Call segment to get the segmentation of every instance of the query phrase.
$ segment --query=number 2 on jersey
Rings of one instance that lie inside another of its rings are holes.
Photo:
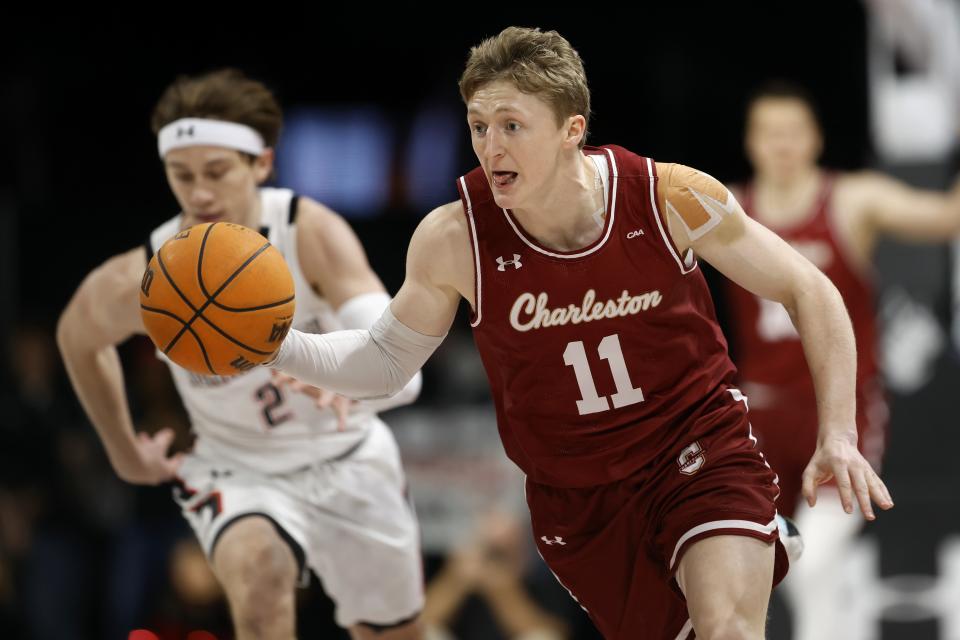
[[[582,398],[576,402],[579,414],[583,415],[611,410],[607,397],[598,395],[587,358],[584,343],[580,341],[568,342],[563,355],[564,363],[573,368]],[[617,393],[610,396],[614,409],[645,401],[641,388],[633,386],[627,370],[618,335],[614,334],[602,339],[598,347],[598,354],[600,358],[608,361],[615,384]]]
[[[284,399],[280,390],[272,382],[268,382],[256,390],[255,394],[257,399],[263,407],[262,411],[262,415],[268,426],[272,428],[284,422],[292,417],[289,412],[278,415],[277,410],[282,406]]]

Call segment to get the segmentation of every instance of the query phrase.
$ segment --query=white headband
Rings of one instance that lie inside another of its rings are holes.
[[[183,118],[167,125],[161,129],[158,135],[158,146],[160,157],[163,158],[170,150],[192,146],[207,145],[223,147],[237,150],[257,156],[263,152],[265,146],[262,136],[251,127],[238,123],[218,120],[195,118]]]

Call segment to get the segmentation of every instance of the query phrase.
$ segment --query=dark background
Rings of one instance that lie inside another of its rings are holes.
[[[403,164],[402,148],[410,142],[410,124],[427,104],[461,109],[456,83],[470,46],[510,24],[555,28],[569,39],[585,61],[593,98],[590,144],[616,143],[658,160],[690,164],[727,182],[749,175],[741,144],[744,102],[749,89],[770,78],[788,78],[806,85],[819,102],[827,142],[823,162],[847,170],[876,164],[869,141],[865,14],[859,2],[796,2],[779,8],[724,5],[723,10],[686,2],[663,8],[607,3],[534,11],[501,4],[413,7],[387,15],[372,7],[355,13],[272,6],[215,20],[200,19],[192,7],[149,7],[150,20],[9,21],[0,47],[0,327],[5,334],[3,363],[9,362],[12,343],[28,327],[49,331],[84,274],[108,257],[143,242],[149,231],[178,211],[163,174],[149,126],[150,111],[165,86],[177,76],[232,65],[269,84],[286,110],[318,105],[348,109],[369,104],[386,112],[397,139],[388,205],[369,218],[353,221],[372,263],[392,292],[401,282],[407,237],[427,210],[411,206],[405,185],[418,179]],[[881,548],[880,573],[937,575],[937,545],[958,532],[958,473],[953,454],[960,444],[952,399],[957,390],[958,359],[947,352],[938,359],[935,379],[916,393],[893,397],[893,435],[886,476],[899,506],[864,533]],[[877,622],[883,638],[936,638],[943,625],[935,615],[913,623]],[[431,393],[429,384],[439,374],[428,369],[424,403],[455,404],[457,390]],[[459,173],[474,167],[465,125],[458,133]],[[56,462],[27,463],[37,478],[57,475]],[[71,392],[63,388],[56,402],[79,423]],[[910,263],[881,264],[882,275],[912,268]],[[14,396],[17,380],[11,366],[1,371]],[[435,205],[457,197],[452,181]],[[150,503],[151,490],[140,490],[135,500]],[[129,361],[142,351],[127,347],[123,356]],[[942,262],[947,259],[943,249],[930,248]],[[949,320],[942,306],[936,310],[943,323]],[[464,397],[476,402],[475,393],[464,389]]]

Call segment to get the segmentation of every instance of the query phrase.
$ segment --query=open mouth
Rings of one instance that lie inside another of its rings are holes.
[[[514,183],[518,176],[518,172],[506,171],[494,171],[492,174],[494,184],[498,187],[505,187]]]

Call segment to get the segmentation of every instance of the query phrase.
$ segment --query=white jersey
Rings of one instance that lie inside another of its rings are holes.
[[[281,389],[272,384],[270,372],[266,367],[256,367],[243,374],[229,377],[196,375],[172,363],[167,357],[158,351],[158,357],[167,362],[197,437],[194,451],[208,457],[221,457],[266,473],[280,473],[325,460],[336,458],[357,447],[368,434],[376,415],[357,406],[349,415],[344,429],[340,431],[335,413],[329,409],[318,409],[313,399],[303,394]],[[262,207],[260,231],[284,256],[294,279],[296,300],[293,328],[306,332],[321,333],[343,328],[329,303],[314,292],[303,274],[297,253],[297,228],[293,221],[298,198],[288,189],[262,188],[260,192]],[[181,216],[177,215],[153,231],[149,241],[152,254],[166,241],[181,229]]]

